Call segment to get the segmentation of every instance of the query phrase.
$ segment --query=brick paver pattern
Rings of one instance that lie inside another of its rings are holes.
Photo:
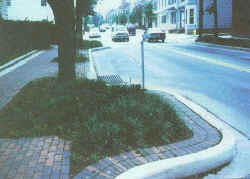
[[[43,137],[39,138],[32,138],[10,139],[0,139],[0,179],[11,179],[48,178],[69,178],[70,164],[70,142],[62,140],[57,137]]]

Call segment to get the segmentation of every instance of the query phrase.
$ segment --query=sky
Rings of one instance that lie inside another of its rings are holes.
[[[11,2],[11,6],[9,7],[8,8],[9,19],[16,20],[40,20],[44,19],[53,20],[54,18],[53,13],[49,5],[48,5],[45,7],[41,7],[41,0],[12,0]]]
[[[121,3],[121,0],[103,0],[101,3],[101,0],[99,0],[99,2],[97,6],[96,7],[96,11],[103,15],[105,15],[109,10],[117,8]]]
[[[26,20],[24,19],[31,20],[39,20],[44,19],[53,20],[54,18],[53,13],[49,5],[45,7],[41,7],[41,0],[12,0],[11,6],[8,9],[9,19],[18,20]],[[116,8],[121,4],[121,0],[99,0],[99,2],[95,9],[96,11],[105,16],[108,11]]]

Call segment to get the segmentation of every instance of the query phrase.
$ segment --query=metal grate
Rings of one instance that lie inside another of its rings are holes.
[[[97,79],[100,80],[104,81],[108,84],[113,85],[124,85],[125,83],[119,75],[106,75],[102,76],[98,76]]]

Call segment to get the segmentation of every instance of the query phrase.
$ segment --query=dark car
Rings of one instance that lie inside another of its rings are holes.
[[[130,25],[128,25],[127,30],[129,34],[129,35],[134,36],[136,35],[136,26],[132,24]]]
[[[146,37],[148,42],[160,41],[165,42],[166,34],[165,32],[159,29],[147,29],[146,32]]]

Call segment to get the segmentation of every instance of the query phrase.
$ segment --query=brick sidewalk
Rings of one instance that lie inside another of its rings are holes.
[[[43,178],[55,178],[65,179],[69,178],[70,166],[70,142],[61,140],[57,137],[43,137],[39,138],[33,138],[11,139],[0,139],[0,179],[28,179],[32,178],[36,179]]]

